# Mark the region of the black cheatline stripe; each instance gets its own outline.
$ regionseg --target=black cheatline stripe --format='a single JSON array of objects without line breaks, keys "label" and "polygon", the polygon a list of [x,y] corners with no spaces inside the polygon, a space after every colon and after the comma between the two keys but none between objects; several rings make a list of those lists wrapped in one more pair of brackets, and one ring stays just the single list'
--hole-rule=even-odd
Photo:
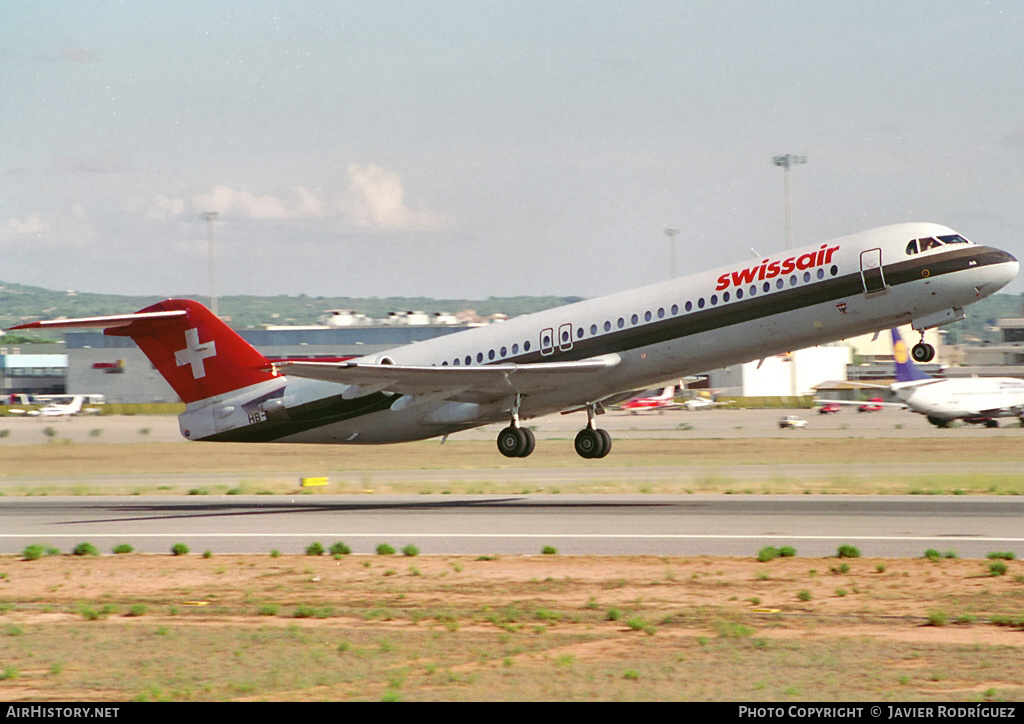
[{"label": "black cheatline stripe", "polygon": [[[766,318],[813,305],[838,301],[864,293],[860,269],[853,273],[782,290],[760,291],[762,282],[758,281],[758,296],[740,301],[730,301],[701,311],[684,313],[671,318],[598,335],[587,339],[575,341],[571,350],[544,355],[537,351],[499,361],[503,363],[525,364],[556,360],[573,361],[615,352],[627,351],[652,344],[685,337],[737,324]],[[927,279],[963,270],[1012,261],[1013,257],[999,250],[973,246],[937,256],[918,257],[883,266],[882,270],[887,287],[899,286],[926,278],[923,272],[928,271]]]},{"label": "black cheatline stripe", "polygon": [[[763,292],[741,301],[732,301],[697,312],[691,312],[574,342],[571,350],[544,355],[537,351],[503,359],[489,364],[527,364],[545,361],[574,361],[610,353],[626,351],[674,339],[678,339],[815,305],[840,300],[864,293],[860,270],[853,273],[782,290]],[[324,425],[388,409],[401,396],[376,393],[349,401],[336,396],[288,409],[289,420],[267,421],[202,438],[203,441],[268,442]],[[941,255],[920,256],[883,266],[882,271],[888,288],[927,278],[932,278],[963,270],[1012,261],[1013,257],[1005,252],[984,247],[971,246]]]},{"label": "black cheatline stripe", "polygon": [[240,428],[213,434],[198,440],[212,442],[269,442],[288,436],[326,425],[389,409],[400,396],[380,392],[350,400],[343,399],[341,395],[325,398],[287,409],[288,419],[267,420]]}]

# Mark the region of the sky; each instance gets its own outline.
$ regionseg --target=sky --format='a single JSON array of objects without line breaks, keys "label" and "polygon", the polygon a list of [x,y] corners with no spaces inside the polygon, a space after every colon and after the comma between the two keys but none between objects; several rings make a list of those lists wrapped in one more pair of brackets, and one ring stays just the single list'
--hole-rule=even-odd
[{"label": "sky", "polygon": [[[771,158],[788,153],[808,158],[791,170],[793,233],[797,246],[904,220],[942,222],[974,241],[1024,256],[1024,8],[1018,0],[886,2],[631,0],[283,0],[0,1],[0,281],[114,294],[204,295],[209,292],[208,227],[201,215],[214,210],[217,294],[471,298],[514,295],[602,295],[665,279],[671,274],[668,228],[677,228],[678,273],[697,272],[785,248],[784,174]],[[1006,291],[1024,291],[1020,277]]]}]

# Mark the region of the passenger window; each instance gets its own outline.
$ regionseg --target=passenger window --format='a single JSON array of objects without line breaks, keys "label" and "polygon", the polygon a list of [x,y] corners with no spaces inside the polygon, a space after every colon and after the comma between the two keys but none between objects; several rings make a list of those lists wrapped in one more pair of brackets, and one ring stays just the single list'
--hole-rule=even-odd
[{"label": "passenger window", "polygon": [[941,247],[942,244],[934,238],[927,238],[918,240],[919,244],[919,247],[922,252],[928,250]]},{"label": "passenger window", "polygon": [[910,241],[907,246],[905,252],[908,255],[918,254],[917,239]]}]

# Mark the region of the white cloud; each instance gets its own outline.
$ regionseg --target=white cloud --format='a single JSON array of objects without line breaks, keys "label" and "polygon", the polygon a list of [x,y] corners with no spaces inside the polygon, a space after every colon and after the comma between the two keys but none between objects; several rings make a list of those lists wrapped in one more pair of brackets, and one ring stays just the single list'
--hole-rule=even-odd
[{"label": "white cloud", "polygon": [[131,211],[145,215],[147,219],[164,221],[211,211],[218,212],[224,221],[231,217],[267,221],[314,219],[333,219],[338,223],[368,230],[407,232],[433,230],[446,227],[450,221],[446,215],[429,209],[422,202],[414,208],[407,205],[401,175],[373,164],[365,166],[351,163],[348,167],[348,188],[341,192],[296,186],[280,194],[258,194],[245,188],[235,189],[225,185],[216,185],[208,193],[194,195],[190,201],[157,195],[144,199],[137,198],[129,201],[128,206]]},{"label": "white cloud", "polygon": [[404,231],[437,229],[446,226],[448,220],[444,215],[430,210],[421,203],[417,209],[408,208],[404,199],[404,191],[400,175],[373,164],[363,167],[353,163],[348,166],[349,185],[348,197],[341,203],[353,223],[362,228],[378,230],[399,230]]},{"label": "white cloud", "polygon": [[33,236],[44,233],[49,229],[49,225],[36,213],[22,219],[12,218],[8,219],[4,222],[2,227],[4,236],[18,237]]},{"label": "white cloud", "polygon": [[204,211],[216,211],[224,215],[233,215],[260,220],[280,220],[294,217],[289,210],[285,201],[272,195],[258,196],[245,189],[235,190],[219,184],[208,194],[195,196],[192,201],[197,208]]}]

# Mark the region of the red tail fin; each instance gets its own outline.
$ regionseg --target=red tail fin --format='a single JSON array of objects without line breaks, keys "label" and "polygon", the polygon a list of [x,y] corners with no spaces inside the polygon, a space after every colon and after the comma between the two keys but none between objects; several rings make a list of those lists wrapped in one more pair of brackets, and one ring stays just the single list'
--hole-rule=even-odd
[{"label": "red tail fin", "polygon": [[184,402],[189,403],[225,393],[277,377],[269,361],[200,303],[182,299],[171,299],[153,305],[131,315],[45,321],[21,325],[17,328],[104,328],[105,334],[113,336],[128,336],[136,343]]},{"label": "red tail fin", "polygon": [[158,321],[140,319],[125,326],[106,329],[105,334],[113,336],[129,336],[142,350],[183,401],[187,403],[221,394],[276,377],[268,360],[204,306],[191,300],[171,299],[140,310],[139,314],[168,311],[184,310],[187,314]]}]

